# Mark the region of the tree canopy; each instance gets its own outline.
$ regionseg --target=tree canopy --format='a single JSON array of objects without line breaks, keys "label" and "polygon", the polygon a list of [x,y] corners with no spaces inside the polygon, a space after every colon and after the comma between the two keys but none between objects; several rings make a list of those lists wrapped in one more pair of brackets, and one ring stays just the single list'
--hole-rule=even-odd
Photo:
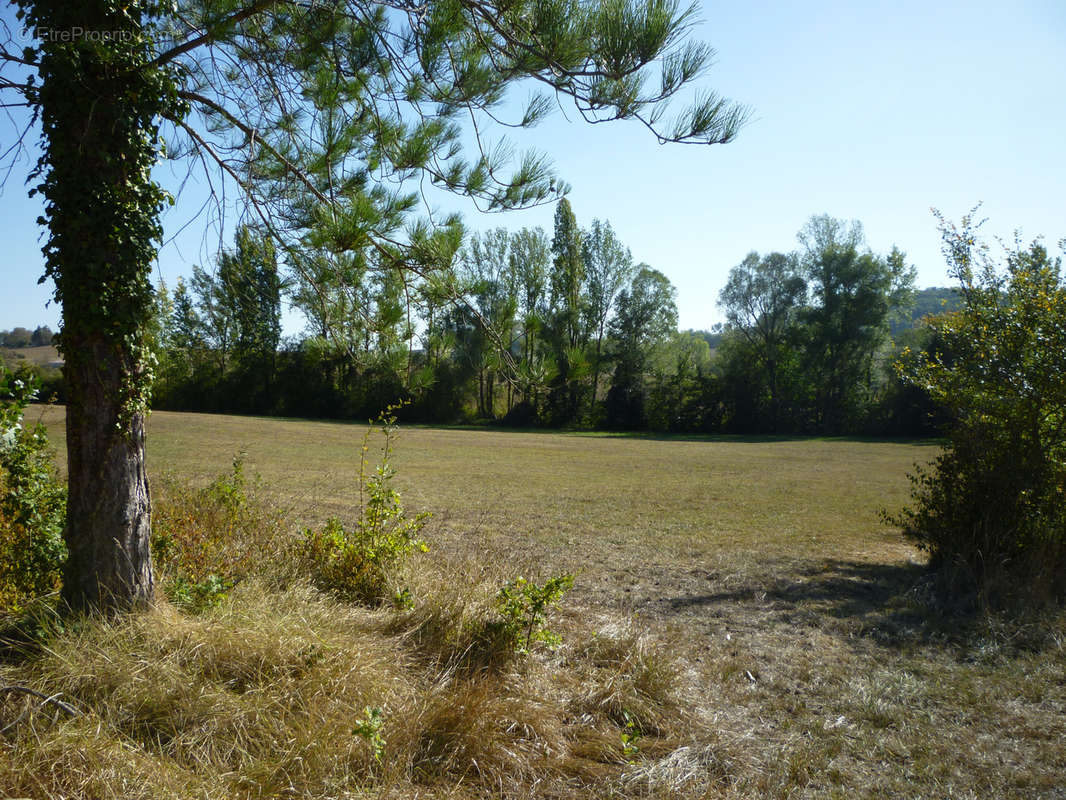
[{"label": "tree canopy", "polygon": [[924,352],[905,351],[897,367],[908,382],[921,386],[953,413],[945,450],[932,464],[912,476],[914,505],[890,520],[921,548],[929,552],[932,567],[939,568],[943,584],[956,595],[992,606],[1056,603],[1066,595],[1066,286],[1063,281],[1061,257],[1052,257],[1040,241],[1006,246],[1001,261],[978,236],[980,224],[970,213],[957,226],[939,218],[945,255],[962,303],[957,310],[929,320],[937,346]]}]

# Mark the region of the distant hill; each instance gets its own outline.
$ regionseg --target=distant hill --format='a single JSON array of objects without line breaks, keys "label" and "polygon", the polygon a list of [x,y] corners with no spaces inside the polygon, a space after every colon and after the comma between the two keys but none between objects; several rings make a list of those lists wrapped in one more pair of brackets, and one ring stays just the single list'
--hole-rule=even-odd
[{"label": "distant hill", "polygon": [[931,287],[915,291],[914,304],[907,320],[893,320],[890,324],[892,334],[915,327],[921,319],[927,316],[958,310],[961,306],[962,300],[958,289],[949,287]]}]

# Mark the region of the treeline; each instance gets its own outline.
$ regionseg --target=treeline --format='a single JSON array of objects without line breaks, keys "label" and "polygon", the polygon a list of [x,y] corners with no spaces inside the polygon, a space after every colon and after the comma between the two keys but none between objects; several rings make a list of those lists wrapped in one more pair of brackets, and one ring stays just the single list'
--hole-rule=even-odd
[{"label": "treeline", "polygon": [[[954,299],[950,290],[913,291],[914,272],[898,249],[881,256],[866,247],[861,226],[824,216],[812,218],[799,234],[800,249],[789,253],[751,254],[732,270],[718,300],[728,322],[712,331],[677,331],[676,290],[662,272],[635,262],[609,223],[595,219],[583,229],[566,199],[558,204],[552,236],[538,228],[473,233],[450,268],[407,280],[405,271],[353,253],[289,256],[285,280],[271,242],[249,227],[239,230],[233,250],[222,253],[213,271],[196,268],[189,282],[161,292],[155,348],[159,357],[154,394],[157,408],[367,419],[389,404],[406,400],[405,419],[431,422],[486,421],[510,425],[702,432],[926,434],[934,429],[938,411],[921,391],[898,381],[892,366],[901,347],[924,349],[928,335],[913,323],[920,314],[943,312]],[[286,297],[307,319],[307,333],[291,340],[281,337],[282,300]]]},{"label": "treeline", "polygon": [[913,287],[915,270],[906,264],[904,254],[895,247],[888,255],[876,255],[866,246],[861,225],[818,215],[812,218],[798,235],[800,250],[790,253],[750,254],[731,272],[718,300],[729,321],[717,352],[715,378],[723,428],[737,432],[922,434],[934,431],[943,421],[939,410],[921,390],[900,381],[894,368],[903,349],[923,350],[931,344],[925,328],[914,326],[919,314],[940,313],[957,305],[958,297],[952,290],[934,289],[921,292],[921,311]]},{"label": "treeline", "polygon": [[11,348],[19,348],[52,345],[54,334],[48,326],[38,326],[32,331],[24,327],[14,327],[13,329],[0,331],[0,347]]}]

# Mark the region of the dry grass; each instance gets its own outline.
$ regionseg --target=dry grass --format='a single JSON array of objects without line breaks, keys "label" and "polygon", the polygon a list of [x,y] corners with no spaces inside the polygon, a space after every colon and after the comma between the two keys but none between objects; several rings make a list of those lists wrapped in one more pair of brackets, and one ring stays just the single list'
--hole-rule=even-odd
[{"label": "dry grass", "polygon": [[[906,470],[936,454],[933,445],[832,440],[670,440],[406,428],[397,451],[398,483],[410,508],[434,511],[433,551],[409,577],[418,604],[408,612],[346,611],[295,586],[280,594],[247,584],[218,609],[190,619],[164,607],[130,625],[66,635],[39,661],[3,669],[2,678],[76,699],[93,712],[73,720],[39,714],[2,748],[4,791],[15,796],[355,796],[720,797],[1066,798],[1066,624],[1059,618],[1028,626],[948,616],[931,604],[917,554],[878,521],[878,511],[907,501]],[[224,471],[240,448],[274,500],[308,523],[351,514],[361,425],[156,413],[150,421],[149,468],[174,472],[202,485]],[[579,574],[557,622],[566,643],[557,655],[501,664],[486,656],[476,632],[501,581],[518,574],[553,574],[570,570]],[[381,766],[350,729],[366,704],[385,707],[387,754]],[[300,672],[300,655],[311,642],[329,643],[320,661]],[[83,776],[84,785],[46,785],[53,761],[61,774]],[[635,757],[622,752],[621,733],[637,732]],[[126,639],[102,656],[109,635]]]},{"label": "dry grass", "polygon": [[[164,603],[137,617],[117,623],[86,621],[52,639],[46,648],[16,666],[0,667],[0,679],[60,698],[79,712],[75,716],[46,706],[16,722],[16,707],[4,707],[0,722],[9,727],[0,741],[0,789],[8,796],[107,798],[214,798],[411,796],[483,797],[611,796],[626,766],[618,725],[613,722],[614,681],[641,686],[643,665],[598,658],[572,648],[515,661],[493,670],[457,671],[445,653],[432,652],[437,641],[411,635],[410,622],[420,614],[347,609],[298,584],[279,591],[247,580],[221,605],[197,616],[186,616]],[[647,738],[661,750],[695,734],[695,723],[679,711],[680,679],[639,700],[667,725]],[[369,706],[382,709],[382,758],[375,757],[372,739],[353,732]],[[459,636],[470,616],[448,616],[447,599],[436,613]],[[585,641],[595,633],[572,623],[565,630],[568,640]],[[443,604],[430,593],[419,598],[420,606]],[[629,640],[605,647],[624,653]]]},{"label": "dry grass", "polygon": [[0,356],[6,362],[14,366],[23,361],[39,365],[45,365],[62,361],[57,348],[50,345],[45,346],[38,346],[15,348],[0,348]]}]

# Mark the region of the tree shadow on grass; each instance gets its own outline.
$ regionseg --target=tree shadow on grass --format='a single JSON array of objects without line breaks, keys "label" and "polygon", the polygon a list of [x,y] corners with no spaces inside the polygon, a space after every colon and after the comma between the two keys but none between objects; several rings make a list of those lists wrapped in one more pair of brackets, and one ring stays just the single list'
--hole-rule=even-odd
[{"label": "tree shadow on grass", "polygon": [[[731,608],[754,614],[771,623],[826,628],[848,635],[874,640],[883,645],[900,647],[919,644],[965,644],[979,631],[982,616],[972,607],[946,605],[938,599],[935,575],[922,565],[907,563],[889,564],[827,559],[815,562],[795,561],[760,564],[756,573],[733,579],[721,590],[663,598],[662,605],[676,613],[689,615],[700,610],[720,615]],[[718,583],[713,572],[707,576],[712,585]]]}]

